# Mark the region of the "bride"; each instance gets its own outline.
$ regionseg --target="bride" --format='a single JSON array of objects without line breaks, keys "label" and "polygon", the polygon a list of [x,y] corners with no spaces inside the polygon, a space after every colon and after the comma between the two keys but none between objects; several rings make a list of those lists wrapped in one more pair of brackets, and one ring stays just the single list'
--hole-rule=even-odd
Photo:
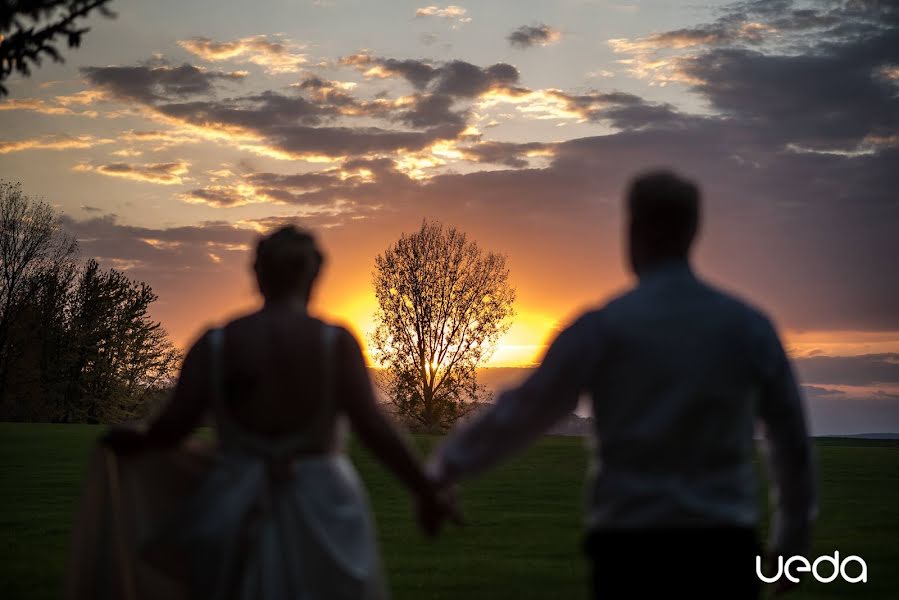
[{"label": "bride", "polygon": [[[187,352],[172,400],[147,430],[113,429],[95,455],[93,484],[88,483],[75,531],[67,585],[67,597],[172,597],[180,584],[182,595],[195,598],[367,598],[386,598],[372,518],[360,479],[341,448],[346,420],[363,444],[407,487],[416,499],[419,522],[426,534],[434,535],[445,517],[456,517],[452,504],[433,487],[415,453],[378,407],[360,347],[348,330],[325,323],[307,313],[307,303],[323,259],[311,234],[286,226],[258,242],[254,267],[264,307],[205,333]],[[217,437],[215,451],[206,453],[184,442],[208,413],[212,415]]]}]

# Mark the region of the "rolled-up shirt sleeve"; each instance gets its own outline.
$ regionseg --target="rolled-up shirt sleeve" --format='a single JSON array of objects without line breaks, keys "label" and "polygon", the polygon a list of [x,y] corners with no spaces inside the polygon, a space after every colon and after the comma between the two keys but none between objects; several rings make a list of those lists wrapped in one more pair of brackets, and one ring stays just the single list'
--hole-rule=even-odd
[{"label": "rolled-up shirt sleeve", "polygon": [[452,432],[446,441],[438,450],[431,465],[443,481],[450,482],[479,473],[524,448],[563,417],[576,409],[579,397],[585,386],[585,379],[591,357],[595,356],[592,347],[594,335],[586,315],[560,333],[550,346],[538,368],[519,386],[501,393],[495,404]]},{"label": "rolled-up shirt sleeve", "polygon": [[774,330],[770,328],[768,336],[771,367],[760,401],[760,416],[765,432],[765,451],[768,467],[770,498],[773,511],[770,527],[769,550],[776,555],[790,556],[807,553],[810,545],[812,524],[817,515],[817,505],[813,456],[801,395],[789,360]]}]

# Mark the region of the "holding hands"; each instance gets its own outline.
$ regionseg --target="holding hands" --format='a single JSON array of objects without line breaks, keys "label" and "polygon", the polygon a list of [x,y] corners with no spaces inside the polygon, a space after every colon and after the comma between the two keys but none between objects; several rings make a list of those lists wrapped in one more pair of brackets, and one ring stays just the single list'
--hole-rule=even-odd
[{"label": "holding hands", "polygon": [[464,518],[458,507],[458,503],[454,488],[445,478],[440,460],[432,458],[426,469],[429,485],[419,494],[417,502],[417,517],[420,528],[429,537],[436,537],[444,523],[448,520],[460,526],[465,524]]}]

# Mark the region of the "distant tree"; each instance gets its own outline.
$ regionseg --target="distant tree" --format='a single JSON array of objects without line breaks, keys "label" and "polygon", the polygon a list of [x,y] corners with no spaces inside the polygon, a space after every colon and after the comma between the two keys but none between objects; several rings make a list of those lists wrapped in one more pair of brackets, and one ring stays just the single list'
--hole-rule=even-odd
[{"label": "distant tree", "polygon": [[445,430],[479,402],[487,399],[486,389],[477,383],[477,369],[491,356],[498,338],[508,329],[515,292],[508,282],[509,273],[504,255],[484,252],[461,231],[425,221],[417,232],[403,236],[376,259],[373,283],[379,306],[372,340],[375,359],[383,369],[378,376],[379,383],[401,418],[413,427],[434,432]]},{"label": "distant tree", "polygon": [[32,65],[40,66],[43,57],[48,57],[57,62],[65,62],[58,48],[58,37],[62,37],[70,48],[80,46],[82,36],[90,30],[76,23],[95,11],[108,18],[116,16],[105,6],[112,0],[8,0],[0,3],[0,97],[7,95],[8,91],[2,82],[14,71],[26,76],[30,75]]},{"label": "distant tree", "polygon": [[132,281],[122,273],[112,269],[103,272],[95,260],[89,260],[78,276],[71,302],[69,334],[72,349],[66,381],[65,405],[68,412],[67,420],[95,422],[119,422],[142,416],[143,402],[161,388],[168,386],[180,360],[180,354],[169,341],[160,323],[152,321],[148,314],[149,307],[157,298],[148,284]]},{"label": "distant tree", "polygon": [[34,298],[41,283],[72,268],[77,247],[74,239],[62,231],[58,217],[53,208],[44,202],[31,200],[22,193],[20,185],[0,180],[0,398],[3,394],[9,373],[9,367],[18,350],[10,341],[10,329],[13,323],[22,316],[22,311]]},{"label": "distant tree", "polygon": [[75,259],[75,241],[61,230],[58,216],[48,204],[25,197],[19,186],[0,182],[0,419],[21,421],[98,422],[118,422],[146,416],[173,382],[181,357],[161,326],[149,316],[149,308],[157,298],[150,287],[113,269],[103,270],[94,259],[79,267]]}]

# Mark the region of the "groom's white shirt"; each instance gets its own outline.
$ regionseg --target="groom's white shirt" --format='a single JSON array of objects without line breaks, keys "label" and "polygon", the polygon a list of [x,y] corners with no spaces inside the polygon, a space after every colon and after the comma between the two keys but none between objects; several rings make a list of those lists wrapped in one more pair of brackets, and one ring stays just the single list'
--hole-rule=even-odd
[{"label": "groom's white shirt", "polygon": [[435,457],[434,466],[448,482],[479,472],[524,446],[576,408],[581,393],[592,398],[595,433],[587,523],[589,528],[638,528],[729,525],[754,526],[759,523],[758,486],[754,462],[756,423],[763,425],[774,509],[770,545],[772,551],[788,556],[807,551],[815,506],[814,473],[802,402],[789,362],[770,320],[742,302],[699,281],[685,262],[664,264],[641,277],[638,286],[599,309],[584,314],[553,341],[540,366],[521,386],[501,393],[495,405],[452,433]]}]

